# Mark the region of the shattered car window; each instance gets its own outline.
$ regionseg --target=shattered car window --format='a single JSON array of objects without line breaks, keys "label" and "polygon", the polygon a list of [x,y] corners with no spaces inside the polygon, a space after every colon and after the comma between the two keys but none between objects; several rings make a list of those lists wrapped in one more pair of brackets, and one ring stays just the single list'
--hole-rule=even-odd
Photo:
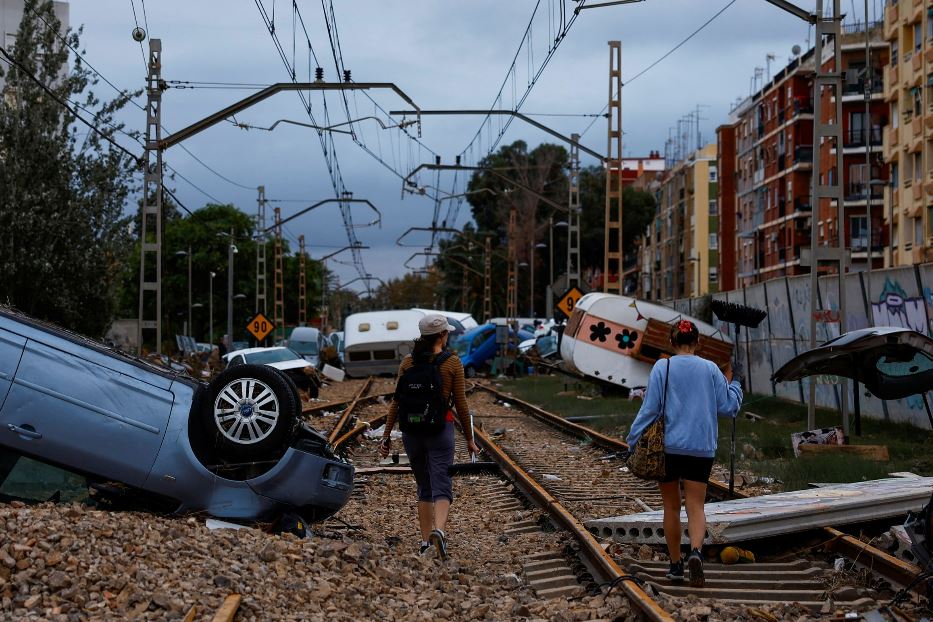
[{"label": "shattered car window", "polygon": [[284,349],[268,350],[254,353],[246,356],[247,361],[252,364],[266,364],[291,361],[303,358],[300,355],[288,349]]},{"label": "shattered car window", "polygon": [[42,502],[52,500],[67,502],[83,502],[88,500],[88,484],[85,478],[72,472],[13,453],[4,451],[2,458],[5,469],[9,469],[0,485],[0,494],[22,500]]}]

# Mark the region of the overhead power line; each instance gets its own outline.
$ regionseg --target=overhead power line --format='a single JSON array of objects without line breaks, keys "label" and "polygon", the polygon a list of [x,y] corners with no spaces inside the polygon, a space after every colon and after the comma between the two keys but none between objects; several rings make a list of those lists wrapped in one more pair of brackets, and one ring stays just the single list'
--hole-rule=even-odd
[{"label": "overhead power line", "polygon": [[[624,88],[659,64],[698,34],[720,16],[737,1],[731,0],[705,22],[695,30],[656,60],[629,79],[624,81],[622,85]],[[608,110],[608,102],[597,116],[584,130],[580,135],[581,138],[588,132],[598,119],[598,117],[603,115]]]}]

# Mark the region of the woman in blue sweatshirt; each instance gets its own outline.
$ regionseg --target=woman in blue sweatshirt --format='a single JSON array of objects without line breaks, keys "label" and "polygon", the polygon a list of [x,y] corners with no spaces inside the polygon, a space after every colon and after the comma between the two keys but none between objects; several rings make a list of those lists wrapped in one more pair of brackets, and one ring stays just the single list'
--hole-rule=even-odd
[{"label": "woman in blue sweatshirt", "polygon": [[657,362],[651,372],[644,400],[626,440],[630,447],[634,447],[646,428],[655,421],[663,410],[665,418],[665,477],[658,483],[664,506],[664,532],[671,560],[668,578],[675,581],[684,580],[684,563],[681,557],[681,503],[680,482],[683,481],[691,551],[687,562],[690,572],[690,584],[696,588],[704,585],[701,549],[706,529],[704,507],[707,485],[717,447],[718,416],[735,417],[742,402],[743,394],[740,383],[732,378],[731,364],[721,371],[713,362],[695,355],[699,337],[697,326],[688,320],[682,320],[672,327],[670,339],[676,353],[671,358]]}]

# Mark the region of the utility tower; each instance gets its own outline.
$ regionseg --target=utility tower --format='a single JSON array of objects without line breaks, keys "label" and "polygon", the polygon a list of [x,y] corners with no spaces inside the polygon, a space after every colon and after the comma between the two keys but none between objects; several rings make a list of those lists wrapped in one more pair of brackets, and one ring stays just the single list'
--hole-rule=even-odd
[{"label": "utility tower", "polygon": [[483,309],[484,321],[487,322],[492,318],[491,279],[491,260],[492,256],[491,245],[491,236],[485,237],[484,256],[484,286]]},{"label": "utility tower", "polygon": [[276,207],[274,211],[275,220],[274,261],[274,340],[280,340],[285,338],[284,319],[284,297],[283,264],[282,230],[280,208]]},{"label": "utility tower", "polygon": [[506,317],[508,323],[510,327],[517,314],[517,242],[516,238],[517,232],[517,220],[516,207],[510,207],[508,233],[508,266]]},{"label": "utility tower", "polygon": [[307,322],[306,289],[306,274],[305,251],[305,238],[302,233],[299,237],[299,282],[298,287],[299,299],[298,322],[299,326],[304,326]]},{"label": "utility tower", "polygon": [[[609,95],[607,125],[608,133],[606,159],[606,181],[603,292],[622,293],[623,254],[622,243],[622,137],[621,114],[621,41],[609,41],[610,56],[609,63]],[[615,283],[610,283],[610,277],[613,273],[618,278]]]},{"label": "utility tower", "polygon": [[[462,284],[461,282],[462,292],[461,301],[462,307],[462,311],[468,312],[470,303],[469,296],[469,291],[468,272],[465,266],[462,270]],[[469,261],[469,255],[472,250],[472,243],[467,243],[467,252],[468,254],[467,261]]]},{"label": "utility tower", "polygon": [[[813,105],[815,109],[812,176],[811,247],[809,256],[802,257],[801,263],[810,265],[810,349],[817,347],[816,320],[819,311],[818,294],[818,274],[820,262],[836,264],[838,268],[838,305],[840,334],[846,331],[845,273],[848,262],[844,237],[845,227],[844,192],[841,173],[843,169],[842,96],[843,76],[841,58],[841,40],[842,18],[840,0],[832,0],[833,12],[832,17],[824,17],[824,0],[816,0],[815,43],[814,47],[815,71]],[[819,246],[818,226],[823,198],[837,207],[836,246]],[[833,166],[837,174],[821,169],[820,149],[824,142],[835,149]],[[841,407],[844,435],[849,435],[848,404],[848,383],[843,380],[841,384]],[[824,123],[821,112],[823,89],[835,97],[831,123]],[[816,385],[813,377],[809,384],[808,429],[815,428]],[[824,71],[822,64],[824,37],[830,37],[833,47],[833,67],[828,71]]]},{"label": "utility tower", "polygon": [[143,352],[145,331],[155,331],[155,353],[161,353],[162,337],[161,325],[162,309],[161,287],[163,176],[162,151],[157,147],[161,137],[161,99],[163,82],[161,76],[161,39],[150,39],[150,49],[147,80],[146,133],[144,160],[144,179],[140,239],[140,265],[137,345],[139,355]]},{"label": "utility tower", "polygon": [[580,230],[581,208],[579,194],[579,177],[580,169],[579,146],[580,134],[571,134],[572,141],[570,147],[569,178],[568,221],[567,289],[580,285]]},{"label": "utility tower", "polygon": [[256,283],[256,295],[255,314],[261,313],[265,315],[267,313],[266,280],[266,235],[264,232],[266,228],[266,206],[265,189],[263,185],[257,188],[258,193],[257,204],[257,260]]}]

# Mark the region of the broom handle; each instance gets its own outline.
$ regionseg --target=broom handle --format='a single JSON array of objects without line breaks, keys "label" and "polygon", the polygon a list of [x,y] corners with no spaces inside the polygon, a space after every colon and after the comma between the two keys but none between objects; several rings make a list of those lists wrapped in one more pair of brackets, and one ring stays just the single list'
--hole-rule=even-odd
[{"label": "broom handle", "polygon": [[[732,422],[730,459],[730,469],[729,492],[730,498],[734,498],[735,459],[736,449],[737,413]],[[738,349],[740,329],[740,324],[735,324],[735,341],[733,369],[733,374],[738,366]]]}]

